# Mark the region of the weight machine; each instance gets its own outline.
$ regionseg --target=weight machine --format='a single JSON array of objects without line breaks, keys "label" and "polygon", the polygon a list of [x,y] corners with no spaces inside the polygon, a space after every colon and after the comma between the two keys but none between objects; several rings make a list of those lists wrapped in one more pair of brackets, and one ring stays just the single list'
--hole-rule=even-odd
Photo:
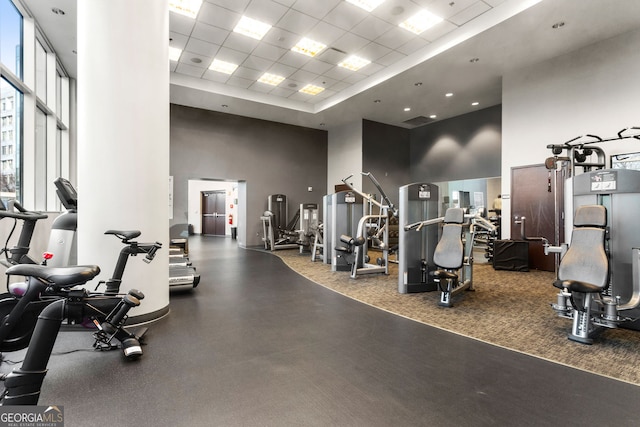
[{"label": "weight machine", "polygon": [[[628,130],[640,130],[640,126],[622,129],[615,137],[604,139],[591,134],[578,137],[559,145],[548,145],[553,155],[544,162],[549,169],[561,168],[565,173],[565,210],[576,213],[586,206],[601,206],[605,216],[601,225],[580,218],[573,223],[573,215],[567,215],[565,226],[568,239],[572,238],[571,231],[575,224],[577,233],[581,227],[605,227],[604,245],[608,271],[606,282],[601,287],[583,278],[576,278],[577,272],[567,266],[574,262],[575,257],[564,255],[573,249],[565,244],[553,246],[545,242],[545,254],[556,253],[557,279],[554,283],[560,290],[552,307],[560,317],[572,319],[573,324],[569,339],[586,344],[592,343],[594,336],[605,328],[625,327],[631,329],[640,329],[640,229],[637,225],[637,213],[640,209],[640,171],[624,169],[606,169],[606,155],[602,149],[592,144],[629,139],[640,139],[640,133],[628,134]],[[582,168],[582,173],[576,175],[577,168]]]}]

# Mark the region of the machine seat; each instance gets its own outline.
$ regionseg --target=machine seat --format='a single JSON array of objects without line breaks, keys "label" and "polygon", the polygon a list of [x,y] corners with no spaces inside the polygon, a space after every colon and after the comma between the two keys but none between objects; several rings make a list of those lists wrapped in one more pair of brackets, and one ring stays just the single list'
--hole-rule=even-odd
[{"label": "machine seat", "polygon": [[462,224],[464,220],[464,210],[461,208],[448,208],[445,214],[444,221],[445,224],[442,231],[442,235],[434,251],[433,260],[440,270],[456,270],[462,267],[464,258],[464,246],[462,240]]},{"label": "machine seat", "polygon": [[71,287],[84,284],[95,277],[100,273],[100,268],[96,265],[61,267],[52,267],[40,265],[28,264],[21,264],[10,267],[6,271],[6,275],[18,275],[38,278],[48,282],[52,286],[59,288]]}]

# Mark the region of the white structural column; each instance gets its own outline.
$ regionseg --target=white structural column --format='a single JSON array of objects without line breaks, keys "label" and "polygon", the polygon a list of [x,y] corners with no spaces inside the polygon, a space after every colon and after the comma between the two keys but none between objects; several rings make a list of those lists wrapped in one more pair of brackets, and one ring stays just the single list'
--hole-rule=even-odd
[{"label": "white structural column", "polygon": [[130,257],[121,286],[123,293],[132,288],[140,289],[146,296],[141,305],[130,312],[130,316],[141,320],[152,319],[166,313],[169,305],[168,264],[169,223],[168,214],[169,140],[169,64],[168,55],[169,21],[167,0],[93,0],[78,2],[78,90],[78,179],[77,186],[79,203],[78,222],[78,260],[80,264],[97,264],[102,268],[101,279],[110,277],[122,244],[113,236],[103,235],[107,229],[139,230],[143,233],[137,240],[141,242],[159,241],[164,245],[152,263],[145,264],[142,256]]}]

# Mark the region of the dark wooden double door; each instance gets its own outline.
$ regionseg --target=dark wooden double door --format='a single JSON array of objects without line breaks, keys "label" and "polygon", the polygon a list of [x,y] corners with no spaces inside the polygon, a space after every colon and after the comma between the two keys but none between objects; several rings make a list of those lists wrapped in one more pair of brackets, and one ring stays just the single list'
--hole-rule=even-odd
[{"label": "dark wooden double door", "polygon": [[224,236],[226,233],[226,196],[225,191],[201,191],[202,234],[207,235]]}]

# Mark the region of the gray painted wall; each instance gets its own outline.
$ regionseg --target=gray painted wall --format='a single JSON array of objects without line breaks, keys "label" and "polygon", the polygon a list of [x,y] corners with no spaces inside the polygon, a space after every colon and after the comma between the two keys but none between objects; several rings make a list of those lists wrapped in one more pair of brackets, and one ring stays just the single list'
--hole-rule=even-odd
[{"label": "gray painted wall", "polygon": [[[363,172],[371,172],[378,181],[384,191],[393,203],[397,206],[399,194],[399,187],[410,183],[411,178],[409,169],[410,149],[410,130],[363,119],[362,123],[363,131],[363,149],[362,154]],[[362,188],[365,193],[378,194],[377,190],[368,177],[362,177]]]},{"label": "gray painted wall", "polygon": [[[171,104],[171,120],[170,173],[174,178],[174,215],[170,225],[186,223],[188,179],[210,178],[246,181],[246,229],[242,231],[244,218],[240,218],[238,235],[247,237],[238,242],[244,246],[261,246],[262,224],[259,218],[267,208],[267,196],[271,194],[286,194],[289,201],[289,215],[293,216],[300,203],[322,203],[322,197],[327,191],[327,131],[322,131]],[[306,190],[312,186],[312,193]]]},{"label": "gray painted wall", "polygon": [[501,176],[501,151],[502,147],[501,126],[502,106],[498,105],[410,130],[410,164],[411,182],[431,182]]}]

